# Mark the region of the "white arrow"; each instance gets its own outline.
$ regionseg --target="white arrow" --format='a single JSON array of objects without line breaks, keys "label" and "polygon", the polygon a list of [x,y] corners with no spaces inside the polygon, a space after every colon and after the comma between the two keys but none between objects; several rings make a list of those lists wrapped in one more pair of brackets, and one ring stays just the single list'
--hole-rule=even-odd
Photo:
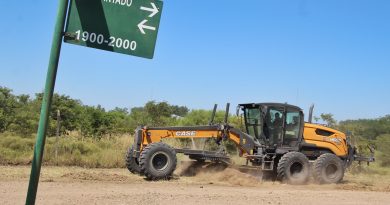
[{"label": "white arrow", "polygon": [[145,25],[145,23],[149,22],[146,20],[144,20],[142,21],[138,24],[138,27],[142,34],[146,34],[145,33],[144,29],[155,30],[157,29],[154,27]]},{"label": "white arrow", "polygon": [[140,9],[143,10],[151,12],[151,15],[150,13],[149,17],[153,17],[155,15],[159,12],[158,9],[155,4],[151,2],[150,5],[151,3],[152,8],[146,7],[141,6]]}]

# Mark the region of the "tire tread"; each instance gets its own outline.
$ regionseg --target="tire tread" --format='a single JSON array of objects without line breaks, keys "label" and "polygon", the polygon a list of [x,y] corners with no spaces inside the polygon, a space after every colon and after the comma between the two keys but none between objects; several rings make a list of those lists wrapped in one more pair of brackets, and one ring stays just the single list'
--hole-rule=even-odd
[{"label": "tire tread", "polygon": [[[315,181],[321,184],[330,183],[337,183],[341,181],[344,175],[344,170],[342,166],[342,163],[339,157],[338,157],[334,154],[330,153],[327,153],[320,155],[315,161],[313,165],[313,177]],[[341,164],[342,171],[340,179],[334,182],[328,181],[322,176],[323,169],[326,164],[329,160],[335,160],[339,163]]]},{"label": "tire tread", "polygon": [[170,173],[165,176],[161,177],[154,176],[149,170],[148,167],[149,164],[147,163],[148,157],[153,149],[157,147],[163,147],[167,149],[165,150],[168,150],[172,156],[175,156],[173,160],[172,161],[173,165],[171,166],[176,167],[177,163],[176,153],[174,149],[173,149],[168,145],[162,142],[158,142],[156,143],[152,143],[145,147],[141,153],[140,156],[139,165],[140,163],[140,169],[141,173],[143,173],[147,179],[152,180],[158,180],[163,179],[167,180],[171,178],[174,170]]},{"label": "tire tread", "polygon": [[141,172],[141,170],[139,164],[136,163],[134,158],[132,154],[133,154],[134,146],[132,146],[128,148],[125,158],[126,166],[129,171],[134,174],[140,174]]},{"label": "tire tread", "polygon": [[[301,182],[291,182],[287,175],[286,174],[286,170],[289,170],[287,166],[289,166],[291,161],[293,158],[297,158],[304,161],[307,167],[308,165],[309,166],[308,160],[306,156],[303,153],[294,151],[293,152],[289,152],[283,155],[280,160],[277,167],[277,178],[278,180],[283,182],[287,181],[289,183],[293,183],[302,184],[306,183],[309,177],[309,173]],[[305,168],[309,170],[308,166],[307,168]]]}]

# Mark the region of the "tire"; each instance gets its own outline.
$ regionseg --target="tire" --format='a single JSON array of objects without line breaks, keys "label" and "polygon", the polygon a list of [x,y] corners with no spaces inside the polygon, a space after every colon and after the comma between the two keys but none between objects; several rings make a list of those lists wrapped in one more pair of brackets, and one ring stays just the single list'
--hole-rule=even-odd
[{"label": "tire", "polygon": [[288,152],[282,156],[278,164],[277,169],[277,179],[283,182],[291,184],[305,184],[308,180],[310,175],[309,162],[308,158],[302,153],[298,152]]},{"label": "tire", "polygon": [[325,153],[325,154],[320,155],[315,161],[313,165],[313,172],[314,170],[313,176],[316,182],[323,184],[339,183],[343,178],[344,176],[344,168],[342,160],[334,154],[329,153]]},{"label": "tire", "polygon": [[168,145],[159,141],[158,143],[152,143],[145,147],[141,153],[140,158],[140,162],[141,172],[145,175],[148,180],[152,180],[169,179],[171,178],[173,173],[176,168],[177,161],[176,154],[175,150]]},{"label": "tire", "polygon": [[139,160],[133,156],[134,144],[131,148],[130,146],[127,151],[125,161],[126,159],[126,166],[129,171],[134,174],[139,174],[141,173],[139,164]]}]

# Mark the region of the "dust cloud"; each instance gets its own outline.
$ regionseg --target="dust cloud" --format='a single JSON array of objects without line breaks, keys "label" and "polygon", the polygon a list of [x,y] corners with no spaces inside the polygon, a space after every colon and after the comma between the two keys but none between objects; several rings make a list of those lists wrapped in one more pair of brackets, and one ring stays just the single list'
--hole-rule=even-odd
[{"label": "dust cloud", "polygon": [[180,177],[191,177],[190,180],[193,181],[212,184],[225,184],[241,186],[256,186],[262,184],[262,175],[260,170],[250,171],[252,170],[241,170],[237,167],[227,165],[223,163],[204,163],[193,161],[184,161],[179,164],[176,170],[176,174]]}]

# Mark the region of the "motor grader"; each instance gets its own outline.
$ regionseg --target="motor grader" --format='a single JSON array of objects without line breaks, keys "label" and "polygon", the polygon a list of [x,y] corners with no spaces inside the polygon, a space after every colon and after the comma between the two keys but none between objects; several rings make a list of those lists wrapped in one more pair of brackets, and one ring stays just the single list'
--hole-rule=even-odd
[{"label": "motor grader", "polygon": [[[311,174],[318,183],[337,183],[342,180],[346,169],[354,160],[370,162],[374,161],[373,154],[369,157],[363,157],[357,154],[355,147],[351,145],[350,137],[340,131],[321,125],[311,123],[313,107],[310,108],[309,122],[305,123],[302,109],[293,105],[278,103],[248,103],[237,105],[237,115],[241,116],[245,128],[245,132],[228,124],[229,103],[227,107],[223,123],[213,123],[217,105],[214,106],[210,123],[203,126],[155,127],[139,126],[135,132],[134,144],[128,149],[126,156],[126,165],[130,172],[143,175],[149,180],[169,179],[175,170],[177,162],[176,153],[188,155],[190,159],[202,162],[207,161],[229,163],[229,157],[222,144],[223,140],[230,140],[238,147],[240,157],[246,158],[247,166],[261,170],[264,176],[270,176],[277,180],[292,184],[303,184],[308,181]],[[212,138],[219,147],[218,151],[211,151],[192,149],[182,149],[174,148],[162,141],[169,138],[177,139],[186,138],[191,139]]]}]

